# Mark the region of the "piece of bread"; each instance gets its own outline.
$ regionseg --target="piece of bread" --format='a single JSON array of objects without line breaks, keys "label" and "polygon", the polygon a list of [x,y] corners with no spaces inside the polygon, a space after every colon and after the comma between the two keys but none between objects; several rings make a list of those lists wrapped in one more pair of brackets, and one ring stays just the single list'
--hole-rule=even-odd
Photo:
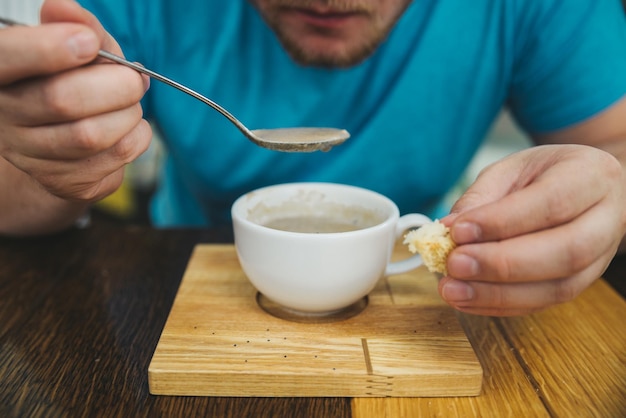
[{"label": "piece of bread", "polygon": [[412,230],[405,235],[403,244],[408,244],[409,251],[420,254],[424,263],[430,272],[437,272],[447,275],[447,268],[446,264],[448,255],[457,246],[450,236],[450,229],[436,219],[434,222],[426,224],[417,229]]}]

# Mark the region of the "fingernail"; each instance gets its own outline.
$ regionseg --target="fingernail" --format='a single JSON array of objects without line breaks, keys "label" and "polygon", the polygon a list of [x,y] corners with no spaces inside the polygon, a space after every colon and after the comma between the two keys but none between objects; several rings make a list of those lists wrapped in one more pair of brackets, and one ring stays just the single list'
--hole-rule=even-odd
[{"label": "fingernail", "polygon": [[461,222],[453,226],[452,231],[452,237],[455,242],[461,244],[467,243],[474,242],[478,241],[481,237],[482,233],[480,228],[477,224],[468,222]]},{"label": "fingernail", "polygon": [[451,213],[441,218],[440,221],[445,224],[451,224],[458,216],[459,215],[455,213]]},{"label": "fingernail", "polygon": [[447,262],[448,268],[451,273],[454,277],[463,278],[468,278],[475,277],[479,272],[479,265],[477,260],[470,256],[462,253],[451,253]]},{"label": "fingernail", "polygon": [[99,49],[99,42],[95,34],[91,31],[87,30],[78,32],[68,39],[67,46],[74,55],[79,58],[87,58],[95,56]]},{"label": "fingernail", "polygon": [[150,86],[151,80],[150,82],[150,77],[147,76],[143,76],[144,94],[150,87]]},{"label": "fingernail", "polygon": [[456,280],[451,280],[444,284],[442,291],[442,296],[446,301],[453,302],[458,302],[469,301],[474,298],[474,289],[469,285],[464,282]]}]

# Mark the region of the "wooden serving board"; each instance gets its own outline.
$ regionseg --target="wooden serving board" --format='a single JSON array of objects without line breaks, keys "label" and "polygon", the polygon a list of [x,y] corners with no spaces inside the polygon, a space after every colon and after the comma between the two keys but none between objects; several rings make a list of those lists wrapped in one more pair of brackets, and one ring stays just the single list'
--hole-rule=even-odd
[{"label": "wooden serving board", "polygon": [[422,267],[407,274],[383,278],[369,296],[367,305],[356,317],[324,323],[303,323],[282,319],[269,314],[257,304],[257,293],[240,268],[233,245],[200,245],[195,248],[148,370],[150,393],[160,395],[295,397],[420,397],[474,396],[480,394],[483,372],[475,354],[452,309],[442,302],[437,292],[437,278]]}]

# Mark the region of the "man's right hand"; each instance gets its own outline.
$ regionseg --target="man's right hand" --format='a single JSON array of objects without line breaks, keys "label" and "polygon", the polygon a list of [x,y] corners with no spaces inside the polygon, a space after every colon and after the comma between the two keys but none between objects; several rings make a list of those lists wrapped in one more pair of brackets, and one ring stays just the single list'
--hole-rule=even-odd
[{"label": "man's right hand", "polygon": [[[0,172],[5,175],[11,165],[16,168],[13,175],[20,171],[31,177],[49,193],[64,200],[84,203],[99,200],[116,190],[122,182],[124,166],[139,156],[149,145],[152,135],[148,123],[142,119],[142,110],[139,103],[149,84],[148,79],[129,68],[97,59],[99,48],[121,55],[120,47],[105,31],[95,17],[71,0],[47,0],[42,7],[42,24],[36,27],[14,26],[0,30],[0,149]],[[0,181],[0,187],[7,186],[7,182]]]}]

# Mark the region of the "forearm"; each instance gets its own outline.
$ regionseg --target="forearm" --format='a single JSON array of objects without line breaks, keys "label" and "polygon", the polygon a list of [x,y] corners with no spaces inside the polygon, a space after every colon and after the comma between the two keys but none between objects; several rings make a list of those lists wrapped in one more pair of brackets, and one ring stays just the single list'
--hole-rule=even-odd
[{"label": "forearm", "polygon": [[25,173],[19,170],[0,156],[0,235],[23,236],[45,234],[59,231],[70,227],[81,216],[88,210],[88,204],[84,202],[71,202],[52,195]]}]

